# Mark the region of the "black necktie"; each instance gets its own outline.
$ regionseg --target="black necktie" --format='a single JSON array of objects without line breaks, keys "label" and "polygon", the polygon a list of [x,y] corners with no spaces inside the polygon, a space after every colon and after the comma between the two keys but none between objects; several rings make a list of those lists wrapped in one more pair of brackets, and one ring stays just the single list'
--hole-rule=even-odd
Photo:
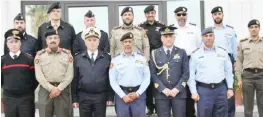
[{"label": "black necktie", "polygon": [[92,68],[94,65],[94,53],[91,54],[91,58]]},{"label": "black necktie", "polygon": [[170,58],[170,52],[169,48],[166,52],[167,54],[167,58]]},{"label": "black necktie", "polygon": [[16,59],[17,57],[17,55],[14,55],[13,58]]}]

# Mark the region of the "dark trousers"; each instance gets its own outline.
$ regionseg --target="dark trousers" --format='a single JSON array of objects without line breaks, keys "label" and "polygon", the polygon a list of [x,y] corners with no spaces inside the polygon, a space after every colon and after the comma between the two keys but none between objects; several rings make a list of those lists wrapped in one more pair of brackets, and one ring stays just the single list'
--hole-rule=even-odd
[{"label": "dark trousers", "polygon": [[155,105],[153,103],[153,83],[151,82],[146,91],[146,103],[147,109],[150,109],[148,110],[153,111],[155,109]]},{"label": "dark trousers", "polygon": [[3,96],[4,108],[5,113],[5,117],[35,117],[35,110],[34,95],[29,95],[31,96],[17,97],[13,97]]},{"label": "dark trousers", "polygon": [[[228,117],[235,117],[235,95],[232,95],[234,96],[229,99],[228,100]],[[233,67],[234,63],[234,58],[232,54],[228,54],[230,58],[232,65]],[[233,74],[235,75],[234,70],[234,66],[233,69]],[[233,77],[235,78],[235,76]]]},{"label": "dark trousers", "polygon": [[108,93],[92,94],[82,92],[80,93],[79,94],[79,109],[80,117],[106,117],[106,99],[107,95],[106,94]]},{"label": "dark trousers", "polygon": [[[195,101],[190,97],[192,97],[191,94],[190,90],[188,86],[186,86],[187,95],[186,102],[186,117],[196,117],[195,113],[195,109],[194,104],[195,106]],[[190,56],[188,56],[188,60],[190,60]]]},{"label": "dark trousers", "polygon": [[173,117],[186,117],[186,112],[185,108],[186,100],[183,98],[179,99],[155,99],[156,104],[156,108],[158,117],[171,117],[171,111],[172,109]]}]

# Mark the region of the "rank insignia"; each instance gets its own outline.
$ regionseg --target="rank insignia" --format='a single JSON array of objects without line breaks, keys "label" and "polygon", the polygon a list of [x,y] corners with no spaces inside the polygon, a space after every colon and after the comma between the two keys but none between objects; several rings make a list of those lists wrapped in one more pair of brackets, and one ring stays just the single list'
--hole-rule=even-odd
[{"label": "rank insignia", "polygon": [[147,33],[146,35],[145,33],[144,38],[148,38]]},{"label": "rank insignia", "polygon": [[160,27],[156,27],[156,30],[154,31],[159,31]]},{"label": "rank insignia", "polygon": [[154,82],[154,87],[157,88],[159,87],[159,84],[155,83]]},{"label": "rank insignia", "polygon": [[186,86],[186,82],[182,82],[182,86],[185,87]]},{"label": "rank insignia", "polygon": [[180,59],[180,55],[178,54],[176,54],[173,59]]},{"label": "rank insignia", "polygon": [[135,63],[143,64],[143,61],[136,60]]},{"label": "rank insignia", "polygon": [[71,56],[68,61],[71,62],[73,62],[73,58]]},{"label": "rank insignia", "polygon": [[114,67],[113,66],[112,62],[110,65],[110,68]]},{"label": "rank insignia", "polygon": [[39,63],[39,59],[35,59],[34,63],[37,64]]},{"label": "rank insignia", "polygon": [[224,57],[224,55],[219,53],[216,55],[219,57]]}]

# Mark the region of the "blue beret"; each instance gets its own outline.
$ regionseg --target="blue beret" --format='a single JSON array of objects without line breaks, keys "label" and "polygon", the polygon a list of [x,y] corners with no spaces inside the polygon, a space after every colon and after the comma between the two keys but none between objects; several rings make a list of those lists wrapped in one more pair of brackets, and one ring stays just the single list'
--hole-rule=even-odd
[{"label": "blue beret", "polygon": [[203,29],[202,34],[201,32],[202,36],[207,34],[210,33],[214,33],[213,28],[212,27],[208,27],[208,28]]}]

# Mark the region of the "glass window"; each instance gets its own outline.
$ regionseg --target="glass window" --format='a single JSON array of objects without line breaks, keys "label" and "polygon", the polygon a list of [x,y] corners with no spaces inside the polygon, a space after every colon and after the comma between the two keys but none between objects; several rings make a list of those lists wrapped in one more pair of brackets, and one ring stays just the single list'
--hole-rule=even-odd
[{"label": "glass window", "polygon": [[[137,25],[145,21],[146,20],[144,12],[144,9],[149,5],[143,5],[139,6],[129,6],[133,8],[134,18],[133,24],[136,25]],[[120,15],[123,9],[124,8],[128,6],[119,6],[119,23],[120,25],[124,23],[123,22],[122,19]],[[155,6],[156,14],[156,19],[158,22],[158,16],[159,18],[158,11],[158,5],[153,5]]]},{"label": "glass window", "polygon": [[84,18],[85,14],[90,10],[94,13],[96,22],[96,27],[108,33],[109,28],[108,15],[108,7],[104,6],[100,7],[72,7],[68,9],[68,15],[69,23],[73,25],[75,29],[76,33],[78,33],[84,29],[85,29]]}]

